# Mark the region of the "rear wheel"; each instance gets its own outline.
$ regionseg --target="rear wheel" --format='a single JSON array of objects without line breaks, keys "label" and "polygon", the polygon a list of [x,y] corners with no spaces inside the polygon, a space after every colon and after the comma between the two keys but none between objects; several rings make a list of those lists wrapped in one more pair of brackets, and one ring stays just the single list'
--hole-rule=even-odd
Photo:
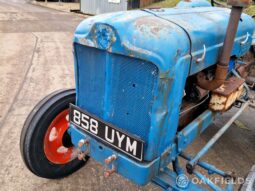
[{"label": "rear wheel", "polygon": [[69,124],[68,120],[69,104],[72,103],[74,104],[76,95],[74,89],[56,91],[45,98],[36,105],[27,118],[21,133],[20,146],[22,157],[26,165],[32,172],[38,176],[51,179],[62,178],[74,172],[83,166],[86,162],[88,158],[85,160],[80,161],[75,156],[74,148],[71,141],[71,138],[67,131]]}]

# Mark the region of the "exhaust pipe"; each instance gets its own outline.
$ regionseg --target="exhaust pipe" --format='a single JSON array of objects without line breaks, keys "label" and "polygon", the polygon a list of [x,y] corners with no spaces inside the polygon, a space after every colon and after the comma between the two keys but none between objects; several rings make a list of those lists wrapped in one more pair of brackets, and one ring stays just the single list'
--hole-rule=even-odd
[{"label": "exhaust pipe", "polygon": [[197,85],[202,88],[210,91],[214,90],[218,88],[225,82],[228,72],[228,68],[232,50],[233,47],[236,34],[243,9],[243,8],[248,6],[250,2],[250,0],[228,0],[228,5],[231,5],[232,7],[227,29],[223,46],[222,52],[218,62],[216,70],[215,77],[213,80],[209,80],[205,79],[205,76],[201,73],[197,75]]}]

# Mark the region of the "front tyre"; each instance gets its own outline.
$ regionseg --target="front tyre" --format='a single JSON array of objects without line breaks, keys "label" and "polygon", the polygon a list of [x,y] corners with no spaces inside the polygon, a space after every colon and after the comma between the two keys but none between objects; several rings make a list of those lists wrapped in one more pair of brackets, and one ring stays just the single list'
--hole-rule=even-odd
[{"label": "front tyre", "polygon": [[76,96],[74,88],[55,92],[46,97],[36,105],[27,118],[21,133],[20,144],[20,149],[23,160],[29,170],[36,175],[44,178],[53,179],[65,177],[79,169],[85,164],[87,159],[81,161],[74,157],[74,148],[72,144],[70,135],[66,132],[69,126],[68,118],[69,106],[70,103],[74,104]]}]

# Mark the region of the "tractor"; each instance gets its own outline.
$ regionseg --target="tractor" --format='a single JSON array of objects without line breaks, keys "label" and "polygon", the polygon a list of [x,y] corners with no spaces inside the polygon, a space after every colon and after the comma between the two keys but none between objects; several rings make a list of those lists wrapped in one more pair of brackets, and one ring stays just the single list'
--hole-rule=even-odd
[{"label": "tractor", "polygon": [[[242,12],[250,4],[249,0],[228,0],[227,4],[230,8],[212,6],[207,0],[186,0],[180,2],[175,8],[152,8],[104,14],[87,18],[79,24],[74,34],[73,43],[73,50],[75,74],[75,88],[56,91],[46,97],[37,104],[26,119],[21,135],[20,146],[22,157],[27,168],[37,176],[50,179],[58,179],[69,175],[84,166],[90,158],[105,166],[104,177],[110,177],[113,173],[117,173],[134,183],[142,186],[152,182],[164,190],[187,191],[210,190],[234,190],[234,174],[223,171],[201,159],[208,151],[230,127],[237,117],[248,107],[254,107],[253,98],[250,93],[250,89],[254,87],[255,82],[254,55],[254,35],[255,23],[251,16]],[[229,120],[203,147],[199,152],[189,156],[185,151],[190,144],[211,125],[217,117],[233,107],[240,108]],[[209,175],[215,174],[227,180],[228,184],[223,188],[214,183],[201,172],[200,168],[206,170]],[[195,176],[203,181],[207,187],[195,184],[190,180],[189,176]],[[186,165],[180,165],[180,157],[186,161]],[[247,188],[255,185],[254,179]]]}]

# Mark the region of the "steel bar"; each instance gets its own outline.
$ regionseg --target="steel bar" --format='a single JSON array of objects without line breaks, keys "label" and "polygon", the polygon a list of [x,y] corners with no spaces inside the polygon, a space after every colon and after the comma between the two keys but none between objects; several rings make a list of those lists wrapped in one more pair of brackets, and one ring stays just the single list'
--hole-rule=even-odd
[{"label": "steel bar", "polygon": [[174,171],[178,174],[176,175],[184,174],[183,170],[180,166],[179,161],[177,156],[176,158],[173,162],[173,167]]},{"label": "steel bar", "polygon": [[220,57],[219,56],[219,61],[217,64],[217,66],[214,79],[210,81],[204,78],[204,75],[197,75],[197,84],[202,88],[208,90],[214,90],[221,86],[224,82],[227,76],[228,72],[228,67],[234,43],[235,38],[243,8],[241,7],[233,6],[231,10],[230,16],[227,28],[226,35],[224,41],[223,46]]},{"label": "steel bar", "polygon": [[[197,165],[204,169],[206,169],[208,172],[208,174],[214,174],[214,173],[219,175],[225,178],[229,177],[233,177],[231,175],[223,171],[218,169],[214,166],[205,162],[201,161],[198,161]],[[186,160],[190,161],[192,158],[192,157],[184,153],[181,153],[180,156]]]},{"label": "steel bar", "polygon": [[194,120],[178,133],[177,137],[178,147],[178,152],[182,152],[183,151],[195,140],[197,136],[203,133],[209,126],[213,121],[217,115],[216,116],[216,112],[212,112],[211,110],[206,110],[201,114]]},{"label": "steel bar", "polygon": [[196,155],[193,159],[188,162],[187,166],[186,166],[189,173],[192,173],[193,171],[194,165],[196,165],[199,159],[207,153],[207,152],[215,143],[229,128],[234,121],[238,118],[245,109],[249,106],[250,102],[248,100],[236,113],[219,131],[210,139],[207,143]]},{"label": "steel bar", "polygon": [[234,7],[233,5],[231,12],[226,34],[222,51],[219,61],[219,64],[224,66],[228,66],[232,50],[234,43],[234,41],[238,27],[243,8],[241,7]]}]

